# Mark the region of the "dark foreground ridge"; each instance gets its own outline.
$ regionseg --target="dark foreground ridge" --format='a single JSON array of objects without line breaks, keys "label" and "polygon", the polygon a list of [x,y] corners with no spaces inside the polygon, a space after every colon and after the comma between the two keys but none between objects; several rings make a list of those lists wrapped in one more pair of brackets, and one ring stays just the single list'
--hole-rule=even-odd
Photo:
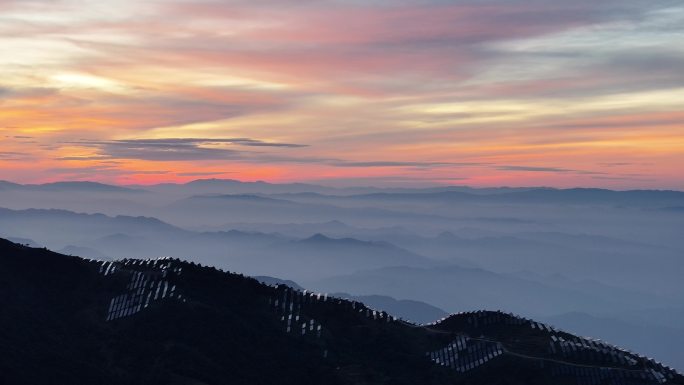
[{"label": "dark foreground ridge", "polygon": [[413,325],[360,303],[293,289],[284,285],[268,286],[254,279],[174,259],[103,261],[87,260],[23,246],[0,239],[0,384],[424,384],[627,385],[684,384],[684,376],[654,361],[596,340],[578,337],[511,314],[484,311],[456,314],[432,325]]}]

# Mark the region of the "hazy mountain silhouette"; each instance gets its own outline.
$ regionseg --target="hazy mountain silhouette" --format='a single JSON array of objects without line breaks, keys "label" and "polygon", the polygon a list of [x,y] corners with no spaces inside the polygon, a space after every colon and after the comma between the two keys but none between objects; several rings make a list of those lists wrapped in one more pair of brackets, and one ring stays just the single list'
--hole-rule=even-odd
[{"label": "hazy mountain silhouette", "polygon": [[94,256],[123,257],[140,255],[151,256],[176,256],[192,255],[197,261],[223,267],[233,267],[252,274],[274,275],[283,274],[295,279],[303,278],[310,279],[359,270],[398,265],[419,266],[435,265],[434,261],[387,243],[363,241],[352,239],[334,239],[319,235],[303,239],[295,239],[272,234],[236,231],[220,232],[195,232],[182,229],[150,217],[109,216],[98,214],[79,214],[62,210],[14,210],[0,209],[0,235],[25,238],[32,234],[40,236],[41,244],[57,249],[80,247],[90,250],[87,254]]},{"label": "hazy mountain silhouette", "polygon": [[302,291],[305,289],[295,282],[291,280],[286,280],[274,277],[266,276],[254,276],[253,278],[263,283],[271,286],[280,285],[285,285],[291,288]]},{"label": "hazy mountain silhouette", "polygon": [[[332,296],[351,300],[363,303],[375,309],[384,311],[406,320],[410,320],[421,324],[433,322],[445,317],[449,314],[445,311],[422,301],[406,300],[398,300],[389,296],[375,295],[366,295],[354,296],[347,293],[333,293]],[[285,280],[273,277],[263,276],[253,277],[263,283],[271,285],[282,284],[298,290],[306,290],[292,280]]]},{"label": "hazy mountain silhouette", "polygon": [[543,203],[564,203],[568,204],[587,203],[599,203],[647,205],[684,202],[684,192],[668,190],[639,190],[617,191],[604,189],[584,188],[561,189],[547,188],[531,188],[513,191],[507,190],[494,191],[490,189],[487,194],[459,191],[423,192],[415,193],[378,193],[348,196],[347,199],[384,201],[403,201],[420,200],[438,202],[482,202]]},{"label": "hazy mountain silhouette", "polygon": [[393,297],[424,301],[446,309],[460,309],[497,308],[524,314],[552,315],[580,309],[596,312],[624,309],[620,304],[612,302],[602,297],[574,289],[552,286],[538,282],[527,280],[511,275],[504,275],[481,269],[467,268],[455,266],[441,266],[434,268],[399,267],[388,267],[308,282],[302,282],[306,287],[331,292],[343,291],[347,288],[353,288],[353,295],[372,294],[389,295]]},{"label": "hazy mountain silhouette", "polygon": [[425,193],[433,193],[450,191],[465,192],[476,194],[492,194],[527,190],[532,188],[511,188],[507,187],[495,188],[475,188],[464,186],[429,187],[419,188],[385,187],[362,186],[358,187],[332,187],[307,183],[270,183],[262,181],[248,182],[230,179],[200,179],[185,183],[165,183],[153,185],[134,185],[126,187],[137,189],[143,189],[152,191],[190,195],[213,194],[282,194],[286,196],[295,195],[308,195],[309,197],[330,195],[335,196],[342,196],[377,193],[390,193],[395,194],[412,193],[418,191]]},{"label": "hazy mountain silhouette", "polygon": [[69,181],[40,184],[18,184],[5,181],[0,181],[0,190],[40,191],[47,192],[119,192],[136,193],[145,192],[141,189],[135,189],[87,181]]},{"label": "hazy mountain silhouette", "polygon": [[21,185],[19,184],[0,180],[0,190],[11,190],[20,189],[21,187]]},{"label": "hazy mountain silhouette", "polygon": [[437,321],[449,315],[446,311],[422,301],[398,299],[389,296],[379,295],[359,295],[355,296],[347,293],[332,293],[333,296],[361,302],[375,309],[385,311],[398,317],[406,320],[420,324],[425,324]]}]

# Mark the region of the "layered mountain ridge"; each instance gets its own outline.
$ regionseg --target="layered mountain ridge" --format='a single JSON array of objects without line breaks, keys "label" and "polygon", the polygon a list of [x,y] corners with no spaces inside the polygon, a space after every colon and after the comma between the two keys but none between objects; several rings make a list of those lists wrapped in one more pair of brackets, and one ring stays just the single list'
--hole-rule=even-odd
[{"label": "layered mountain ridge", "polygon": [[600,341],[575,336],[534,321],[503,312],[483,311],[454,314],[433,324],[419,325],[398,319],[385,312],[369,308],[362,303],[278,285],[268,285],[245,276],[171,258],[106,261],[89,260],[27,247],[1,240],[0,249],[0,343],[0,371],[6,384],[62,384],[66,383],[135,384],[439,384],[684,384],[684,376],[667,366]]}]

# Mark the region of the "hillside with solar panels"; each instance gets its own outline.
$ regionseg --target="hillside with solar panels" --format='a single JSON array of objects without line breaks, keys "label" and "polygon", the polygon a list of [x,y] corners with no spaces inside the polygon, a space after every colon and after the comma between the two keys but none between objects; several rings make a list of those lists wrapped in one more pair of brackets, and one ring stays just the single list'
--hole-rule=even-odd
[{"label": "hillside with solar panels", "polygon": [[472,384],[635,385],[684,384],[684,375],[656,361],[596,339],[569,334],[545,324],[500,311],[484,311],[457,313],[431,324],[417,325],[358,302],[276,284],[268,285],[243,275],[170,258],[105,261],[66,256],[1,240],[0,251],[0,384]]}]

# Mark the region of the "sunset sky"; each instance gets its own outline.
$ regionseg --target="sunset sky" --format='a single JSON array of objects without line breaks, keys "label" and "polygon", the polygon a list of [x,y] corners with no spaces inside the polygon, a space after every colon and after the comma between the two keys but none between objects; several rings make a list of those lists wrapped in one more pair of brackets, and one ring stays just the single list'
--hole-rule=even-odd
[{"label": "sunset sky", "polygon": [[186,181],[209,177],[248,180],[323,182],[338,185],[541,185],[562,187],[657,188],[684,189],[684,3],[680,1],[552,0],[505,1],[299,0],[199,1],[149,0],[0,0],[0,179],[26,183],[85,180],[124,184]]}]

